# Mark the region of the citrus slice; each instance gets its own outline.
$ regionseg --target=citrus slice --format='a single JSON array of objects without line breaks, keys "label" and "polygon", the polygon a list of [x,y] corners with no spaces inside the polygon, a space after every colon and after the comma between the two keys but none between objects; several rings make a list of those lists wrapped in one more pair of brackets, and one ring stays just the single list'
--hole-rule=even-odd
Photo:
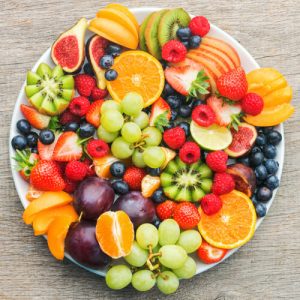
[{"label": "citrus slice", "polygon": [[134,239],[134,230],[133,225],[130,219],[126,213],[122,211],[113,212],[109,211],[104,213],[98,218],[96,228],[96,237],[99,244],[103,252],[115,259],[128,255],[131,251]]},{"label": "citrus slice", "polygon": [[256,214],[255,209],[249,197],[239,191],[233,190],[232,192],[220,196],[223,204],[221,210],[215,214],[210,216],[205,214],[199,206],[199,212],[201,216],[201,219],[198,225],[198,228],[203,238],[210,244],[218,248],[231,249],[239,247],[243,245],[251,239],[254,234],[256,222]]},{"label": "citrus slice", "polygon": [[222,127],[215,124],[212,125],[208,127],[202,127],[198,125],[193,121],[191,121],[190,130],[191,130],[191,134],[194,140],[203,148],[209,150],[213,150],[213,151],[225,149],[226,148],[231,144],[232,140],[232,135],[230,131],[227,127]]},{"label": "citrus slice", "polygon": [[121,102],[125,95],[130,92],[136,92],[142,96],[144,100],[144,105],[145,107],[150,105],[158,99],[162,92],[164,85],[164,71],[159,61],[149,54],[143,51],[127,51],[123,53],[115,60],[113,68],[117,71],[118,75],[116,80],[107,82],[107,87],[112,98],[116,101]]}]

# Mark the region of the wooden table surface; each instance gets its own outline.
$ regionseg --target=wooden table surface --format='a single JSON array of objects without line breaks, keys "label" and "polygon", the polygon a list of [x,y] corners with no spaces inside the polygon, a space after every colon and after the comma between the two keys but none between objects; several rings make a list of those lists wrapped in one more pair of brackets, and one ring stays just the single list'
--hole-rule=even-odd
[{"label": "wooden table surface", "polygon": [[[285,125],[286,156],[281,184],[271,210],[252,240],[235,254],[220,265],[190,280],[182,282],[177,293],[167,299],[300,299],[300,203],[299,199],[300,173],[300,106],[299,97],[300,75],[300,0],[225,0],[203,1],[196,0],[182,2],[178,0],[124,1],[129,7],[151,5],[171,7],[182,6],[195,15],[205,15],[211,21],[229,33],[245,46],[261,66],[271,66],[280,70],[287,78],[294,90],[294,104],[297,110],[295,115]],[[76,266],[68,261],[58,262],[49,253],[45,239],[41,237],[34,237],[31,228],[23,224],[21,217],[23,208],[18,198],[11,175],[8,157],[8,135],[11,119],[12,111],[27,70],[31,68],[39,57],[51,44],[59,33],[70,26],[83,15],[88,18],[93,17],[98,9],[108,2],[73,0],[60,1],[56,0],[0,0],[0,33],[1,38],[0,57],[0,147],[1,151],[0,182],[0,299],[146,299],[161,299],[165,297],[155,289],[145,294],[137,293],[130,287],[121,292],[115,292],[108,289],[102,279]]]}]

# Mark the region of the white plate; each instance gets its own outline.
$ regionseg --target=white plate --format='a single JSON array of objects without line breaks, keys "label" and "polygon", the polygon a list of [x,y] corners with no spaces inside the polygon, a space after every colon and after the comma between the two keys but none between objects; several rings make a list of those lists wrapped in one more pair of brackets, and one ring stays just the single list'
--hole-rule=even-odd
[{"label": "white plate", "polygon": [[[24,208],[29,204],[25,196],[29,185],[21,178],[19,174],[14,168],[15,162],[12,158],[15,154],[10,142],[13,136],[17,135],[16,122],[23,117],[23,116],[19,108],[21,103],[28,104],[24,91],[25,81],[19,94],[13,113],[10,131],[9,147],[11,168],[12,168],[12,173],[16,188],[22,204]],[[233,46],[240,56],[241,63],[246,72],[259,68],[259,66],[252,56],[248,52],[247,50],[228,34],[216,26],[211,23],[211,29],[209,35],[223,40]],[[284,158],[284,144],[283,127],[281,124],[278,128],[283,137],[281,144],[277,148],[278,153],[276,159],[279,163],[279,170],[277,175],[280,180]],[[140,24],[146,16],[152,12],[161,9],[156,7],[144,7],[140,8],[135,8],[131,10],[135,14]],[[50,57],[50,47],[39,59],[33,68],[34,71],[40,63],[44,62],[54,67],[54,65]],[[70,260],[91,272],[92,272],[98,275],[105,276],[105,268],[95,270],[81,265],[75,261],[70,256],[66,255]],[[205,265],[197,260],[197,274],[201,273],[215,266],[216,264]],[[268,211],[276,195],[276,191],[274,191],[272,199],[267,204]],[[228,253],[223,260],[224,260],[238,250],[235,249],[228,252]],[[264,218],[260,218],[257,223],[256,228],[258,228]],[[92,34],[88,33],[86,38],[88,39]],[[24,74],[25,79],[26,74]]]}]

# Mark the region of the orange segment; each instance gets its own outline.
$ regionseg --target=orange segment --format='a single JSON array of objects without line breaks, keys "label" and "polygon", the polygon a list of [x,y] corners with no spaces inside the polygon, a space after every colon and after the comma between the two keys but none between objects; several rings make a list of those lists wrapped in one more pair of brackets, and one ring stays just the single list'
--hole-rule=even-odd
[{"label": "orange segment", "polygon": [[113,68],[117,71],[118,75],[116,80],[107,82],[107,87],[112,97],[115,101],[121,102],[125,95],[130,92],[136,92],[142,96],[145,103],[145,107],[150,105],[158,99],[162,92],[164,85],[164,72],[161,65],[158,60],[149,54],[143,51],[127,51],[123,53],[115,60]]},{"label": "orange segment", "polygon": [[267,95],[263,97],[264,103],[264,107],[270,107],[278,105],[285,103],[289,103],[292,99],[292,93],[293,95],[292,89],[290,86],[286,86],[286,87],[276,90],[273,91]]},{"label": "orange segment", "polygon": [[151,197],[155,190],[156,191],[160,186],[160,177],[156,176],[146,175],[142,180],[141,184],[141,188],[142,194],[144,197]]},{"label": "orange segment", "polygon": [[119,160],[110,154],[109,154],[103,157],[94,159],[93,162],[93,163],[95,167],[95,171],[98,177],[107,179],[110,178],[111,178],[110,169],[111,164]]},{"label": "orange segment", "polygon": [[98,218],[96,226],[96,237],[99,244],[103,252],[115,259],[128,255],[131,251],[134,239],[134,230],[133,225],[130,219],[126,213],[122,211],[113,212],[109,211],[104,213]]},{"label": "orange segment", "polygon": [[238,191],[234,190],[228,194],[220,196],[223,205],[220,211],[213,215],[207,216],[199,206],[199,212],[201,216],[201,219],[198,225],[198,228],[203,238],[210,244],[218,248],[231,249],[239,247],[243,245],[251,239],[255,232],[256,220],[256,211],[249,197]]},{"label": "orange segment", "polygon": [[161,147],[161,148],[165,154],[166,159],[165,160],[165,161],[161,167],[160,167],[162,171],[165,167],[166,167],[169,162],[175,158],[176,154],[176,152],[170,149],[165,147]]}]

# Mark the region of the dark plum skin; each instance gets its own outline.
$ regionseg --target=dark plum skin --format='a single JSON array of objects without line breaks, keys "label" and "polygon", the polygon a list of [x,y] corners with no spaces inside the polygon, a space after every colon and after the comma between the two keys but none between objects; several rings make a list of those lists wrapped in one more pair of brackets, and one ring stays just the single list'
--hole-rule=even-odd
[{"label": "dark plum skin", "polygon": [[96,220],[104,212],[110,210],[114,200],[115,194],[109,182],[103,179],[96,177],[89,177],[80,183],[74,194],[74,206],[79,216],[82,212],[82,217],[87,220]]},{"label": "dark plum skin", "polygon": [[104,253],[101,249],[96,239],[95,232],[95,226],[94,222],[86,221],[82,221],[78,223],[73,223],[69,229],[68,233],[65,240],[65,248],[69,255],[78,262],[83,265],[95,268],[99,267],[103,267],[107,265],[112,259]]},{"label": "dark plum skin", "polygon": [[144,223],[151,223],[155,216],[155,207],[151,199],[146,198],[139,192],[133,191],[119,197],[113,205],[112,210],[115,211],[122,210],[127,213],[133,223],[135,228]]}]

